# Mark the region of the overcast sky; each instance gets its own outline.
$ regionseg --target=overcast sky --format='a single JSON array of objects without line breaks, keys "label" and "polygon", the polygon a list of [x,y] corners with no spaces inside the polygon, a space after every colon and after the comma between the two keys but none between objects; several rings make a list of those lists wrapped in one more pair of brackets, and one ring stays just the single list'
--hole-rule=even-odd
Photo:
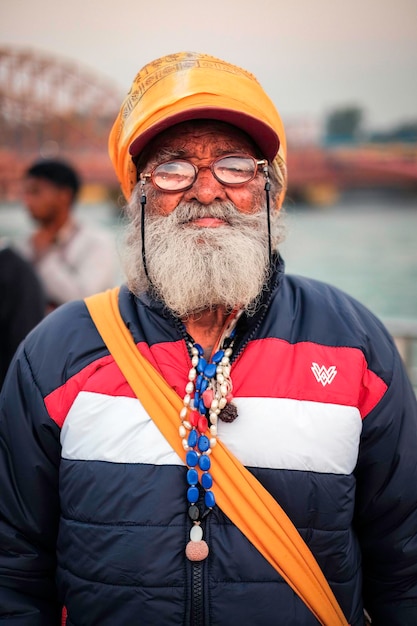
[{"label": "overcast sky", "polygon": [[15,0],[11,2],[0,0],[0,45],[11,44],[32,48],[78,62],[109,79],[121,88],[122,93],[127,92],[136,73],[145,63],[162,55],[182,50],[205,52],[242,66],[256,75],[285,119],[322,119],[326,113],[342,105],[363,106],[370,127],[382,129],[417,117],[417,0],[204,0],[65,0]]}]

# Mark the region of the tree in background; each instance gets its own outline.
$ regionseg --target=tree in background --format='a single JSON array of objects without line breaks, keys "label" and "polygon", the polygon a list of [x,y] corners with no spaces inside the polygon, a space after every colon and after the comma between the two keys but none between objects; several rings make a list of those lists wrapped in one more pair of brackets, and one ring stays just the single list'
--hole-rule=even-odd
[{"label": "tree in background", "polygon": [[358,140],[362,136],[363,113],[362,107],[354,106],[349,106],[334,110],[327,115],[325,122],[325,140],[326,144],[348,143],[352,143]]}]

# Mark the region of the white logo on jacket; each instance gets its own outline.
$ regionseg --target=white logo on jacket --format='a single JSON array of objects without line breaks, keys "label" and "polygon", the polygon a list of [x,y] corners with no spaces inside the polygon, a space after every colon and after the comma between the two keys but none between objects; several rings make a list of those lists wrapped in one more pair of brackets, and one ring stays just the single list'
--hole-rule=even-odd
[{"label": "white logo on jacket", "polygon": [[324,386],[327,384],[331,384],[335,377],[337,373],[336,366],[331,366],[327,368],[323,366],[319,366],[317,363],[313,362],[311,368],[316,380]]}]

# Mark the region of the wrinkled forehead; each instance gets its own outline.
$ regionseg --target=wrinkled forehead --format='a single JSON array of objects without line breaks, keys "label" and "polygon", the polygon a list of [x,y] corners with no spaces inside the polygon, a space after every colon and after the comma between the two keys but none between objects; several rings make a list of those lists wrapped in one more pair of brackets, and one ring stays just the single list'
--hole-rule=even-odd
[{"label": "wrinkled forehead", "polygon": [[258,157],[262,156],[253,141],[247,134],[236,127],[227,123],[209,120],[192,120],[175,125],[162,132],[150,142],[142,153],[138,162],[141,165],[164,156],[174,156],[188,157],[197,156],[203,150],[209,150],[213,156],[219,155],[229,152],[243,152]]}]

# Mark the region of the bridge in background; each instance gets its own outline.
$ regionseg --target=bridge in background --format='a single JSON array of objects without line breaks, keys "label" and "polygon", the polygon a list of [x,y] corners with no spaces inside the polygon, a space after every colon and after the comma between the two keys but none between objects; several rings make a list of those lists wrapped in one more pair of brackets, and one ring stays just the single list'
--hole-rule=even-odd
[{"label": "bridge in background", "polygon": [[12,200],[18,197],[22,172],[34,160],[43,157],[58,157],[67,159],[79,169],[85,183],[109,187],[118,185],[107,154],[107,137],[124,96],[114,85],[72,62],[34,51],[11,47],[0,47],[0,198]]},{"label": "bridge in background", "polygon": [[[29,164],[41,157],[59,157],[67,159],[75,165],[80,172],[86,189],[115,190],[119,187],[107,153],[107,138],[124,96],[115,86],[72,62],[34,51],[0,46],[0,200],[15,200],[19,197],[22,173]],[[292,141],[290,134],[288,163],[289,179],[288,194],[291,198],[305,200],[314,204],[330,204],[343,189],[359,188],[392,187],[417,190],[417,146],[387,144],[383,146],[367,145],[327,148]]]}]

